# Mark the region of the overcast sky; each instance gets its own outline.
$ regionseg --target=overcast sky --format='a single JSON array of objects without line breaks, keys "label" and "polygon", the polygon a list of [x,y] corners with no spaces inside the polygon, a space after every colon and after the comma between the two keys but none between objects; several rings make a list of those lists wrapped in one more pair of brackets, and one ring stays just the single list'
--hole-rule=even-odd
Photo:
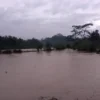
[{"label": "overcast sky", "polygon": [[40,38],[48,37],[54,35],[58,33],[63,33],[61,34],[66,35],[70,34],[71,28],[72,25],[83,24],[89,22],[93,22],[95,27],[99,29],[100,23],[100,0],[0,0],[0,35],[11,35],[24,38],[33,38],[33,37],[41,39]]}]

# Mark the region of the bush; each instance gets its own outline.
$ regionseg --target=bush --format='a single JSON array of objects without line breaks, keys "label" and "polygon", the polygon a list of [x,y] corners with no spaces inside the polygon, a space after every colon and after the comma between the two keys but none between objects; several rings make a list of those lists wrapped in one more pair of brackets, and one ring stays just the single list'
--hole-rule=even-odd
[{"label": "bush", "polygon": [[48,41],[45,45],[45,46],[44,50],[47,51],[52,51],[52,46]]},{"label": "bush", "polygon": [[73,45],[73,49],[75,49],[79,51],[90,52],[95,52],[96,50],[95,44],[94,46],[91,41],[87,40],[81,40],[79,41]]},{"label": "bush", "polygon": [[15,50],[17,49],[13,50],[13,53],[22,53],[22,50],[18,49],[20,50]]},{"label": "bush", "polygon": [[53,47],[57,50],[62,50],[66,49],[66,46],[65,46],[61,44],[57,44]]},{"label": "bush", "polygon": [[66,48],[71,48],[71,46],[72,45],[68,44],[67,43]]},{"label": "bush", "polygon": [[4,54],[11,54],[13,52],[10,50],[5,50],[1,52]]}]

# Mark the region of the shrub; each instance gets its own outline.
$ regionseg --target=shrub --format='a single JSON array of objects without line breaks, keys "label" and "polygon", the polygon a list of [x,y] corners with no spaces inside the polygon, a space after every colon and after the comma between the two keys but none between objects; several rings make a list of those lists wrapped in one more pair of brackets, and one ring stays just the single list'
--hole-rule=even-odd
[{"label": "shrub", "polygon": [[17,49],[13,50],[13,53],[22,53],[22,50],[18,49],[20,50],[15,50]]},{"label": "shrub", "polygon": [[4,54],[11,54],[13,52],[10,50],[5,50],[1,52]]}]

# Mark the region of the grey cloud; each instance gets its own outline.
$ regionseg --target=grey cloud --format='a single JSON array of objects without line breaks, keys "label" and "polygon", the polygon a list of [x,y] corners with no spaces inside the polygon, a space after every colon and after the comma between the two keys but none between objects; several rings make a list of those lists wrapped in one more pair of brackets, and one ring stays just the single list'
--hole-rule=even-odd
[{"label": "grey cloud", "polygon": [[[100,15],[99,13],[100,9],[99,4],[100,4],[99,0],[86,0],[82,1],[78,0],[40,0],[10,0],[10,2],[7,1],[9,0],[3,0],[6,2],[3,2],[0,0],[0,35],[11,35],[26,38],[33,38],[31,37],[41,38],[51,36],[57,33],[61,33],[65,35],[72,34],[70,33],[71,29],[71,26],[74,24],[82,24],[88,22],[96,21],[100,20]],[[98,28],[100,27],[98,26],[97,26]]]}]

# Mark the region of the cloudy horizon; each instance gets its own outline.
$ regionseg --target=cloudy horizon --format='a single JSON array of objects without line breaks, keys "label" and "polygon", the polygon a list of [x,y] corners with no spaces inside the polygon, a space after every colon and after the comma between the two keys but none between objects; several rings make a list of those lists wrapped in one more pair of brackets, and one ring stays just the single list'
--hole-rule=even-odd
[{"label": "cloudy horizon", "polygon": [[99,29],[100,27],[100,6],[100,1],[98,0],[83,0],[85,1],[77,0],[37,0],[0,0],[0,35],[10,35],[19,37],[27,39],[28,38],[34,38],[32,37],[38,38],[38,39],[52,36],[58,33],[60,33],[64,35],[68,35],[71,34],[71,26],[73,25],[77,25],[86,23],[91,22],[93,23],[95,28]]}]

